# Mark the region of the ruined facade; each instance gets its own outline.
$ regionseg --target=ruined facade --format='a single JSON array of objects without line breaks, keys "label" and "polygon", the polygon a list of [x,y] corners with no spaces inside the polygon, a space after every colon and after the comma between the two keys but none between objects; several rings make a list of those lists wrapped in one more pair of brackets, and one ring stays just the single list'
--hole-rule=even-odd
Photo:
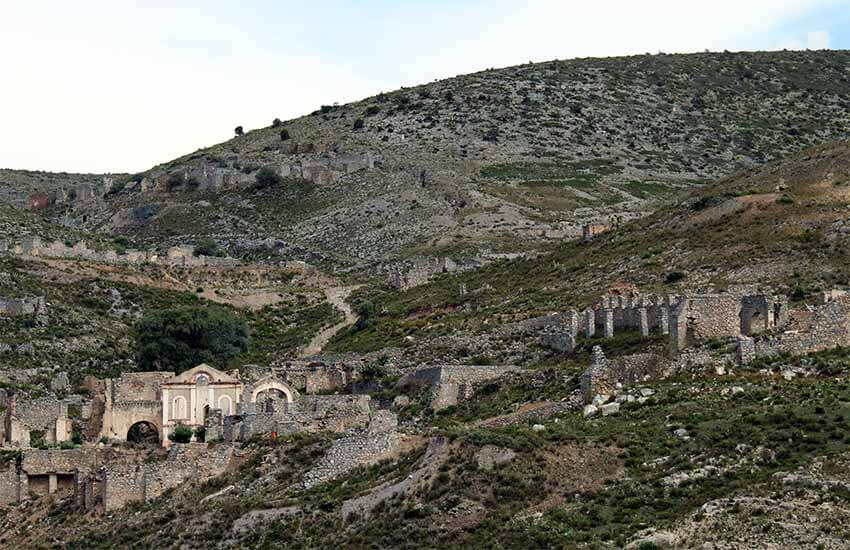
[{"label": "ruined facade", "polygon": [[653,333],[669,336],[670,351],[674,355],[695,344],[773,330],[785,326],[788,321],[788,300],[785,296],[718,294],[690,294],[682,296],[645,296],[634,293],[626,295],[605,295],[597,303],[581,312],[573,310],[560,314],[555,323],[548,323],[541,331],[540,341],[542,345],[564,352],[573,352],[579,336],[612,338],[617,330],[633,330],[646,337]]}]

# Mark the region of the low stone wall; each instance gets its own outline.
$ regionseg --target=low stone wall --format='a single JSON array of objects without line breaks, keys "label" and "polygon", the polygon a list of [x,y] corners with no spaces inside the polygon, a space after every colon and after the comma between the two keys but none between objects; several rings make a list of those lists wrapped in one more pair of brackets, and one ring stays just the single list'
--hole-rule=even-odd
[{"label": "low stone wall", "polygon": [[81,241],[70,247],[60,240],[45,244],[39,236],[26,236],[21,238],[20,243],[8,249],[14,253],[23,256],[87,260],[105,263],[136,265],[141,264],[154,264],[174,266],[227,266],[240,264],[237,259],[226,257],[213,257],[194,254],[194,248],[190,246],[173,247],[167,250],[165,256],[153,251],[128,250],[125,254],[119,254],[114,250],[100,251],[88,248],[87,242]]}]

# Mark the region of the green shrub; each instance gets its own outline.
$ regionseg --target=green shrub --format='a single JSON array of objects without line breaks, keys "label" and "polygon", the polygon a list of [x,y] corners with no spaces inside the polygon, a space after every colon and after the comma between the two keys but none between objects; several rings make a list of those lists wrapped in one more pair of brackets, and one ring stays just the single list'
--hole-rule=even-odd
[{"label": "green shrub", "polygon": [[665,284],[671,284],[680,281],[686,278],[686,274],[682,272],[677,271],[673,271],[668,273],[665,278]]},{"label": "green shrub", "polygon": [[225,254],[214,239],[210,238],[207,238],[200,241],[194,248],[194,255],[197,256],[201,255],[213,257],[223,257]]},{"label": "green shrub", "polygon": [[355,120],[353,127],[354,130],[358,130],[363,128],[365,123],[363,119],[359,118]]},{"label": "green shrub", "polygon": [[286,141],[290,139],[290,135],[289,130],[285,128],[280,131],[280,137],[281,141]]},{"label": "green shrub", "polygon": [[368,116],[373,116],[379,113],[381,109],[377,106],[373,105],[374,106],[369,106],[366,110],[365,115]]},{"label": "green shrub", "polygon": [[201,363],[225,364],[249,349],[249,332],[246,322],[230,310],[220,307],[182,306],[168,309],[149,311],[134,326],[135,347],[137,364],[141,370],[170,371],[182,372]]},{"label": "green shrub", "polygon": [[257,173],[255,177],[256,178],[255,189],[263,189],[279,185],[282,181],[281,176],[271,168],[267,167],[262,167]]},{"label": "green shrub", "polygon": [[168,437],[170,441],[177,443],[188,443],[192,440],[193,433],[192,429],[186,426],[181,423],[178,423]]},{"label": "green shrub", "polygon": [[236,136],[240,136],[244,135],[244,131],[242,126],[237,126],[234,130]]},{"label": "green shrub", "polygon": [[279,118],[275,118],[272,123],[272,127],[275,128],[281,126],[282,122]]}]

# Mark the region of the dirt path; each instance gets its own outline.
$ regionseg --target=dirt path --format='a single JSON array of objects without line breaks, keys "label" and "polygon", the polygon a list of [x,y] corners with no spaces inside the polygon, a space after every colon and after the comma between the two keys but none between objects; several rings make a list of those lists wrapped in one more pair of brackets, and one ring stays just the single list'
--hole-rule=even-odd
[{"label": "dirt path", "polygon": [[358,316],[354,312],[345,300],[356,287],[356,285],[351,287],[332,287],[324,289],[327,300],[338,309],[344,313],[344,320],[319,332],[311,341],[308,345],[299,355],[303,358],[318,354],[336,333],[348,326],[352,325],[358,320]]}]

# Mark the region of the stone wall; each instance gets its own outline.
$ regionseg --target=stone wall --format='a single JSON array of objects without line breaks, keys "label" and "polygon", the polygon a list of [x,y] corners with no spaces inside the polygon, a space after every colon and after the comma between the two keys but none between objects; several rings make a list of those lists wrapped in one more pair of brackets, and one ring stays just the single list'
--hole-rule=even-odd
[{"label": "stone wall", "polygon": [[44,296],[38,297],[14,299],[0,297],[0,315],[5,316],[47,315],[47,306]]},{"label": "stone wall", "polygon": [[611,225],[604,223],[587,223],[582,228],[582,240],[586,242],[590,241],[594,237],[598,235],[611,229]]},{"label": "stone wall", "polygon": [[850,296],[839,296],[808,311],[795,312],[795,323],[794,330],[789,330],[779,333],[769,333],[749,338],[739,338],[739,361],[745,364],[754,358],[774,355],[782,353],[799,354],[809,353],[840,346],[850,346]]},{"label": "stone wall", "polygon": [[594,346],[590,365],[580,377],[580,386],[583,399],[588,403],[597,395],[613,395],[618,386],[632,384],[637,382],[660,377],[668,373],[671,367],[670,361],[666,358],[656,354],[648,353],[628,355],[609,360],[605,356],[600,346]]},{"label": "stone wall", "polygon": [[398,448],[402,437],[396,432],[397,424],[397,416],[389,411],[383,410],[376,412],[372,418],[367,429],[336,440],[326,454],[317,464],[314,468],[304,475],[303,488],[308,489],[334,478],[362,465],[372,464],[386,457]]},{"label": "stone wall", "polygon": [[18,245],[9,248],[13,253],[26,256],[56,258],[79,259],[107,263],[136,265],[145,263],[174,266],[226,266],[240,264],[237,259],[226,257],[213,257],[194,254],[194,248],[190,246],[172,247],[163,255],[150,251],[129,250],[123,254],[119,254],[114,250],[108,250],[100,251],[89,248],[87,243],[82,241],[70,246],[61,241],[55,241],[45,244],[38,236],[24,236]]},{"label": "stone wall", "polygon": [[[233,455],[233,446],[222,444],[215,445],[195,444],[171,446],[166,460],[162,462],[139,464],[120,464],[104,466],[101,471],[100,489],[105,510],[114,510],[134,501],[143,501],[155,498],[168,489],[178,486],[189,479],[200,482],[224,473]],[[78,484],[78,491],[85,491],[85,482]]]},{"label": "stone wall", "polygon": [[6,442],[11,445],[25,448],[30,446],[32,432],[42,432],[44,442],[50,444],[60,443],[69,439],[71,430],[71,422],[68,416],[68,403],[62,400],[51,397],[31,399],[16,396],[12,398],[6,413]]},{"label": "stone wall", "polygon": [[426,283],[433,277],[442,273],[449,273],[458,271],[458,266],[452,259],[445,257],[437,258],[418,258],[405,262],[398,266],[392,268],[388,280],[390,286],[400,289],[409,289]]},{"label": "stone wall", "polygon": [[505,374],[519,370],[517,366],[434,366],[420,369],[404,377],[401,382],[416,381],[423,382],[431,385],[434,397],[430,406],[435,410],[439,410],[456,404],[471,397],[477,386],[488,381],[495,379]]},{"label": "stone wall", "polygon": [[246,440],[257,434],[268,434],[274,432],[280,434],[308,431],[314,432],[326,430],[340,432],[355,428],[365,427],[370,421],[370,397],[366,395],[332,395],[330,396],[302,396],[295,402],[286,404],[283,410],[269,412],[257,411],[255,407],[246,407],[251,411],[240,414],[221,417],[210,415],[207,424],[208,437],[220,437],[226,441]]},{"label": "stone wall", "polygon": [[669,336],[671,354],[675,355],[690,346],[712,340],[720,340],[783,327],[788,323],[788,302],[785,296],[725,294],[691,294],[683,296],[645,296],[633,293],[626,295],[605,295],[600,300],[580,313],[574,310],[564,312],[560,318],[546,317],[557,321],[544,324],[540,330],[540,345],[562,352],[573,352],[580,334],[588,338],[600,335],[604,338],[612,338],[617,330],[634,330],[646,338],[653,332]]}]

